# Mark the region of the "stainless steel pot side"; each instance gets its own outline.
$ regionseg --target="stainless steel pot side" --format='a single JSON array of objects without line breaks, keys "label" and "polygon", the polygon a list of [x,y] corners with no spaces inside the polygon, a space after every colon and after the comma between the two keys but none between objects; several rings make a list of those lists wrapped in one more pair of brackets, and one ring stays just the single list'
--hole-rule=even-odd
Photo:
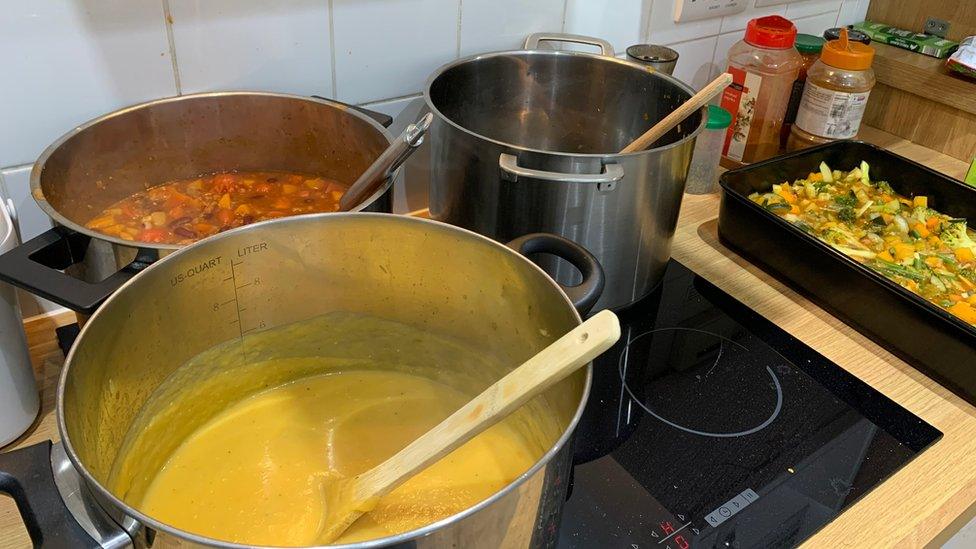
[{"label": "stainless steel pot side", "polygon": [[[316,98],[261,92],[212,92],[155,100],[121,109],[87,122],[69,131],[48,147],[35,162],[30,177],[31,192],[41,208],[58,226],[0,260],[0,277],[76,310],[93,309],[104,296],[141,268],[180,246],[128,241],[85,228],[86,223],[111,204],[134,193],[169,180],[222,171],[291,171],[328,176],[350,184],[387,148],[393,137],[374,119],[343,104]],[[65,262],[75,262],[67,270],[70,277],[24,258],[57,248],[72,249]],[[353,211],[392,211],[392,185],[399,172]]]},{"label": "stainless steel pot side", "polygon": [[[311,215],[274,220],[228,231],[172,253],[123,285],[91,317],[68,356],[59,382],[56,419],[72,470],[79,471],[87,505],[75,504],[90,514],[111,516],[114,532],[99,533],[101,540],[131,539],[136,546],[169,547],[241,547],[229,543],[208,539],[168,526],[125,503],[105,484],[129,426],[156,387],[187,359],[223,341],[238,341],[246,348],[251,327],[273,328],[332,311],[352,311],[400,321],[470,343],[502,358],[506,369],[517,365],[582,321],[571,301],[543,271],[513,249],[471,232],[434,221],[398,216],[364,213]],[[525,547],[552,544],[572,461],[570,438],[582,412],[592,375],[589,366],[540,395],[558,427],[539,437],[544,453],[532,468],[490,498],[458,514],[418,530],[349,547]],[[11,456],[0,454],[0,480],[9,469]],[[469,379],[472,365],[454,364],[460,378]]]},{"label": "stainless steel pot side", "polygon": [[[508,51],[471,56],[440,67],[427,81],[425,101],[436,117],[428,136],[431,146],[430,217],[461,226],[502,241],[527,232],[554,232],[581,244],[598,258],[607,275],[607,284],[597,308],[620,308],[649,293],[661,278],[668,259],[695,138],[705,123],[704,109],[664,136],[653,149],[626,155],[615,154],[694,94],[692,88],[670,76],[626,60],[615,58],[611,44],[595,38],[556,34],[529,36],[524,51]],[[539,49],[539,42],[548,40],[587,43],[601,48],[601,54]],[[568,265],[548,260],[540,264],[559,281],[568,284],[576,275]]]}]

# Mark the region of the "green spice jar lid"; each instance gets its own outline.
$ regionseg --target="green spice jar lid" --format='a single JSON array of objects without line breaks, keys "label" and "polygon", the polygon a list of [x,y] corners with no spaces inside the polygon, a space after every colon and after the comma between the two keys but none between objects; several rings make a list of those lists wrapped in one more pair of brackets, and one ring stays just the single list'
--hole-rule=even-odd
[{"label": "green spice jar lid", "polygon": [[708,105],[708,112],[707,116],[706,129],[713,130],[725,129],[731,124],[732,118],[731,114],[727,110],[715,105]]},{"label": "green spice jar lid", "polygon": [[797,35],[795,47],[801,54],[819,54],[821,51],[826,41],[821,37],[803,33]]}]

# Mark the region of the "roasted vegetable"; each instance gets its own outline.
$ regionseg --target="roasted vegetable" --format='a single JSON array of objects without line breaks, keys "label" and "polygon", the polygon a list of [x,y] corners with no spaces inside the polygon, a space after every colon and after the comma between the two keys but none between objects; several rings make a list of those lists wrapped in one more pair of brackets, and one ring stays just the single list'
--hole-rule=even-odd
[{"label": "roasted vegetable", "polygon": [[966,321],[976,326],[976,233],[968,228],[967,220],[948,216],[935,210],[927,196],[904,197],[897,195],[886,181],[870,181],[870,166],[862,161],[859,166],[847,172],[839,172],[822,163],[804,179],[773,185],[770,192],[750,194],[750,199],[830,245],[837,250]]}]

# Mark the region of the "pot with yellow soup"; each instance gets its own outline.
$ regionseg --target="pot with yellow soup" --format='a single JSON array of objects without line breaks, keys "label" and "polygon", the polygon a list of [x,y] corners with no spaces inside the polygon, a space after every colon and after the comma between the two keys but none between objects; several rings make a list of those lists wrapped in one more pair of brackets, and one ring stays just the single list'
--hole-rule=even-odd
[{"label": "pot with yellow soup", "polygon": [[[551,235],[529,235],[505,246],[465,230],[432,221],[379,214],[330,214],[281,219],[243,227],[186,247],[157,262],[113,294],[85,326],[67,359],[59,385],[57,415],[63,447],[46,443],[0,455],[0,489],[14,496],[35,542],[72,547],[254,547],[319,545],[324,522],[324,485],[360,473],[387,459],[512,369],[581,322],[580,314],[595,303],[603,286],[603,273],[593,256],[570,241]],[[361,547],[525,547],[553,544],[572,460],[569,443],[589,391],[590,373],[587,368],[572,375],[385,496],[333,544]],[[583,284],[563,289],[520,253],[556,253],[582,272]]]}]

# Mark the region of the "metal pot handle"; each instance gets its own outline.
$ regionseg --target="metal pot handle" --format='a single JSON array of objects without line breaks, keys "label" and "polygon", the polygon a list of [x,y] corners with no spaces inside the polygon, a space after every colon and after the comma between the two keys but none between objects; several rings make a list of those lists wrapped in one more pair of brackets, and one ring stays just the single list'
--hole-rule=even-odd
[{"label": "metal pot handle", "polygon": [[60,271],[83,260],[91,238],[81,233],[58,226],[0,255],[0,280],[6,282],[81,313],[90,314],[124,283],[148,265],[151,260],[138,258],[127,266],[100,282],[92,283],[75,278]]},{"label": "metal pot handle", "polygon": [[575,286],[559,285],[583,318],[597,302],[605,285],[605,274],[597,258],[582,246],[577,243],[558,235],[547,233],[533,233],[514,239],[506,245],[525,257],[537,253],[549,253],[567,261],[580,271],[582,278],[582,282]]},{"label": "metal pot handle", "polygon": [[607,41],[602,39],[580,35],[561,33],[534,33],[527,36],[522,49],[529,50],[534,50],[538,49],[539,43],[545,41],[569,42],[599,47],[603,56],[613,57],[615,54],[613,46]]},{"label": "metal pot handle", "polygon": [[514,155],[502,152],[499,157],[499,166],[503,180],[517,182],[520,177],[539,180],[567,183],[592,184],[607,184],[614,183],[622,179],[625,175],[623,167],[619,164],[613,163],[604,164],[601,174],[588,174],[553,172],[522,167],[518,165],[518,158]]},{"label": "metal pot handle", "polygon": [[52,442],[48,440],[34,445],[0,454],[0,492],[13,497],[34,546],[46,549],[101,548],[101,544],[91,537],[74,518],[65,504],[58,490],[52,469],[51,454]]}]

